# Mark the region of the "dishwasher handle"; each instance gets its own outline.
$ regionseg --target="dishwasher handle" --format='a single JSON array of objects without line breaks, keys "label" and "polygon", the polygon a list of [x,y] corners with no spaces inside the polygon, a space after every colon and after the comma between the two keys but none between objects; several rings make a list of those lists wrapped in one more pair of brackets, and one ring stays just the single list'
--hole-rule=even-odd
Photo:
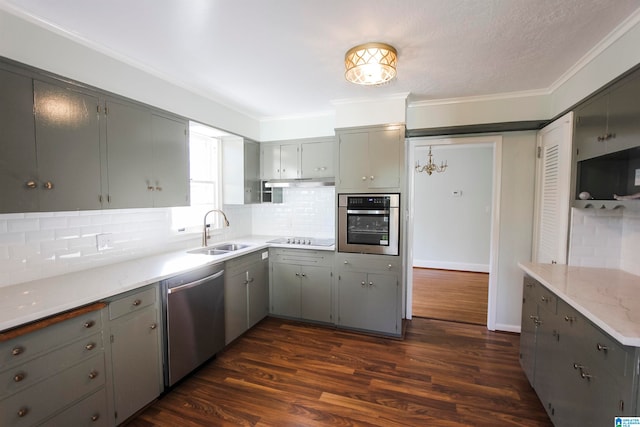
[{"label": "dishwasher handle", "polygon": [[219,272],[196,281],[172,288],[168,288],[167,293],[171,294],[186,290],[197,286],[207,281],[221,277],[224,273],[224,270],[219,271]]}]

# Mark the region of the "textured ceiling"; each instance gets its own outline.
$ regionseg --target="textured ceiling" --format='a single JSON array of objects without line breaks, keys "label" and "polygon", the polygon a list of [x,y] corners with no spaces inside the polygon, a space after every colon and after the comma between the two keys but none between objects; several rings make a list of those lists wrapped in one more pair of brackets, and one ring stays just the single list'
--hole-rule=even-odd
[{"label": "textured ceiling", "polygon": [[[333,110],[331,101],[387,96],[410,91],[410,101],[465,97],[509,92],[547,89],[608,34],[640,7],[639,0],[197,0],[0,0],[0,6],[11,12],[30,17],[130,63],[152,71],[163,78],[258,118],[311,115]],[[351,46],[370,41],[381,41],[395,46],[399,53],[397,79],[382,87],[359,87],[344,81],[343,55]]]}]

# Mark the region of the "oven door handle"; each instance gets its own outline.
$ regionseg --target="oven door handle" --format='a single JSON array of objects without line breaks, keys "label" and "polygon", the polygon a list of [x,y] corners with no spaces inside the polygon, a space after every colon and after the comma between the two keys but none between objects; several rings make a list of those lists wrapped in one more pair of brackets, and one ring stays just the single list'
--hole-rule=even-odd
[{"label": "oven door handle", "polygon": [[167,293],[171,294],[192,288],[197,286],[207,281],[221,277],[224,273],[224,269],[214,274],[206,277],[202,279],[172,288],[168,288]]},{"label": "oven door handle", "polygon": [[375,215],[387,215],[391,212],[388,210],[359,210],[349,209],[345,212],[347,212],[347,214],[356,214]]}]

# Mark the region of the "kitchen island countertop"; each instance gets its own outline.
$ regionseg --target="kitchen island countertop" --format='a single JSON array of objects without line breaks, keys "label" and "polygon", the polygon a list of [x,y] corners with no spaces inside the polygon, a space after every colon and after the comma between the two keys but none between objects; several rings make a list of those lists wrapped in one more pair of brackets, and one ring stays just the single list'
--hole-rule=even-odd
[{"label": "kitchen island countertop", "polygon": [[[274,237],[262,237],[251,236],[230,240],[250,246],[224,255],[213,256],[187,253],[187,249],[157,254],[89,269],[12,285],[0,287],[0,332],[37,320],[104,299],[204,266],[223,262],[252,252],[270,247],[285,247],[266,243]],[[304,249],[335,251],[335,246],[304,246]],[[299,248],[301,245],[284,245],[291,248]],[[224,242],[211,243],[212,246]]]},{"label": "kitchen island countertop", "polygon": [[607,333],[624,345],[640,347],[640,277],[621,270],[600,268],[582,267],[554,264],[542,264],[526,262],[518,264],[528,275],[537,280]]}]

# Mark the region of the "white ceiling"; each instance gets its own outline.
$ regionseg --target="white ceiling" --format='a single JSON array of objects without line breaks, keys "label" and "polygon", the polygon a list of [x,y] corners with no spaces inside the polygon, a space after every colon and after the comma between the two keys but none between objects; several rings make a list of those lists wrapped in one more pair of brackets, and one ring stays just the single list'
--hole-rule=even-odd
[{"label": "white ceiling", "polygon": [[[640,0],[100,0],[0,0],[0,6],[10,12],[26,16],[95,48],[256,118],[314,115],[333,111],[332,101],[381,97],[408,92],[410,102],[548,89],[596,45],[640,7]],[[391,83],[381,87],[360,87],[344,80],[344,53],[352,46],[370,41],[388,42],[398,50],[398,78]]]}]

